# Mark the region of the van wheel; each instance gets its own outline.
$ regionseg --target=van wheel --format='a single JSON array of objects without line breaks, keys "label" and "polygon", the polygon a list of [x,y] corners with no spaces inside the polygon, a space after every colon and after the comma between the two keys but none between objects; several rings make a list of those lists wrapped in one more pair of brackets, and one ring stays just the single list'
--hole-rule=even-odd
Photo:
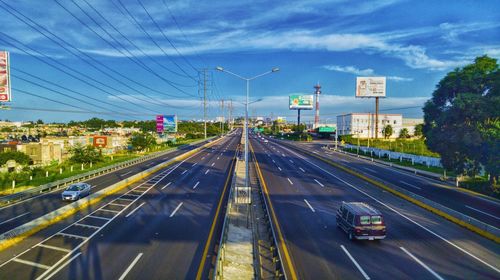
[{"label": "van wheel", "polygon": [[352,232],[349,232],[348,236],[349,240],[353,240],[354,238]]}]

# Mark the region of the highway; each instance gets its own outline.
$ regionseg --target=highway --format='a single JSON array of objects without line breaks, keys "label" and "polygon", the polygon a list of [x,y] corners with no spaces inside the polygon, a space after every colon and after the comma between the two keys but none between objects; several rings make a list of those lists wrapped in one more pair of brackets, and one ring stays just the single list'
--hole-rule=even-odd
[{"label": "highway", "polygon": [[[298,153],[284,146],[279,142],[265,142],[252,136],[251,143],[265,183],[284,241],[280,247],[281,251],[289,251],[290,261],[284,260],[288,279],[483,279],[498,279],[500,275],[500,246],[465,229],[406,201],[392,195],[356,177],[341,171],[313,157]],[[386,239],[379,241],[349,241],[346,233],[336,227],[336,219],[335,214],[342,201],[350,202],[357,201],[368,203],[382,212],[387,225],[388,235]]]},{"label": "highway", "polygon": [[[0,208],[0,234],[8,231],[18,226],[51,212],[68,204],[60,199],[63,189],[50,192]],[[204,144],[203,142],[197,144],[184,146],[165,155],[134,165],[84,181],[88,183],[92,186],[92,192],[98,191],[121,180],[125,179],[137,173],[145,170],[195,148]]]},{"label": "highway", "polygon": [[214,239],[219,237],[219,220],[223,213],[234,162],[236,148],[242,133],[238,132],[226,137],[216,144],[195,154],[179,163],[164,169],[116,194],[73,218],[55,225],[24,241],[19,245],[8,249],[0,253],[0,279],[175,279],[193,279],[197,277],[207,277],[213,253]]},{"label": "highway", "polygon": [[299,143],[291,141],[281,140],[274,141],[285,141],[289,144],[316,154],[327,157],[335,162],[348,167],[367,176],[383,182],[391,186],[395,186],[399,187],[445,206],[449,208],[474,218],[480,221],[498,228],[500,228],[500,201],[460,190],[446,183],[429,178],[412,174],[412,173],[400,170],[387,166],[344,154],[323,149],[324,143]]}]

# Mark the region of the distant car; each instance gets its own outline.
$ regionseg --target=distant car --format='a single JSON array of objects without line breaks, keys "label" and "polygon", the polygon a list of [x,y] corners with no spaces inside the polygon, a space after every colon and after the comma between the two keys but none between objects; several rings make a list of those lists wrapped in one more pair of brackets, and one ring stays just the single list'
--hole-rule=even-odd
[{"label": "distant car", "polygon": [[270,142],[266,139],[262,142],[266,143]]},{"label": "distant car", "polygon": [[373,240],[384,239],[386,236],[386,227],[383,216],[380,211],[365,203],[359,202],[342,202],[341,206],[338,210],[336,215],[337,225],[347,233],[350,240],[356,239],[363,240]]},{"label": "distant car", "polygon": [[91,186],[90,184],[84,183],[77,183],[69,186],[62,194],[62,200],[65,201],[75,201],[81,198],[90,194]]}]

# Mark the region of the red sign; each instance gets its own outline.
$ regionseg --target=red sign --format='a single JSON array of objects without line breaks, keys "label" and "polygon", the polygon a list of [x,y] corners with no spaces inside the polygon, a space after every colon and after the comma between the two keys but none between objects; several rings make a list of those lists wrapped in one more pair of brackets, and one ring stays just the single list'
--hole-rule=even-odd
[{"label": "red sign", "polygon": [[103,148],[107,146],[107,136],[94,136],[93,139],[93,145],[94,147]]},{"label": "red sign", "polygon": [[6,102],[11,101],[11,90],[10,79],[9,58],[9,53],[5,51],[0,51],[0,102]]}]

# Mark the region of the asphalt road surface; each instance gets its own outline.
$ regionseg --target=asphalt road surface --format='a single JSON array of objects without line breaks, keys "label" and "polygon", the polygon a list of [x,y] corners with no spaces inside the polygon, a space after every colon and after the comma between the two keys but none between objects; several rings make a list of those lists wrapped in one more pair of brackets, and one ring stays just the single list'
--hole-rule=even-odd
[{"label": "asphalt road surface", "polygon": [[[482,222],[498,228],[500,228],[500,201],[480,195],[475,195],[452,186],[447,183],[414,174],[387,166],[344,154],[323,149],[324,143],[299,143],[291,141],[287,141],[287,143],[328,158],[340,164],[365,175],[384,182],[390,186],[395,186],[399,187],[454,210],[474,218]],[[280,140],[274,140],[279,142]]]},{"label": "asphalt road surface", "polygon": [[[197,275],[206,277],[213,252],[213,239],[219,237],[218,229],[225,201],[236,149],[242,133],[235,133],[226,137],[213,146],[198,153],[177,164],[164,169],[130,187],[69,220],[53,226],[11,248],[0,253],[0,279],[194,279]],[[205,265],[201,266],[202,259],[206,260]]]},{"label": "asphalt road surface", "polygon": [[[7,206],[0,208],[0,234],[8,231],[14,228],[51,212],[68,204],[69,203],[61,200],[61,194],[64,189],[61,189],[50,192]],[[88,183],[92,186],[91,192],[95,192],[105,188],[108,186],[132,176],[137,173],[145,170],[195,148],[205,143],[199,143],[195,145],[184,146],[165,155],[131,166],[109,173],[84,181]]]},{"label": "asphalt road surface", "polygon": [[[299,279],[500,279],[499,245],[465,229],[406,201],[396,197],[356,177],[336,169],[329,165],[312,157],[300,154],[275,142],[266,143],[252,135],[251,142],[268,188],[271,201],[281,228],[286,247],[290,253],[291,263],[286,265],[293,267]],[[350,202],[357,201],[367,203],[380,210],[384,216],[387,226],[387,238],[380,241],[349,241],[346,233],[337,227],[335,214],[342,201]],[[289,268],[286,275],[292,276]]]}]

